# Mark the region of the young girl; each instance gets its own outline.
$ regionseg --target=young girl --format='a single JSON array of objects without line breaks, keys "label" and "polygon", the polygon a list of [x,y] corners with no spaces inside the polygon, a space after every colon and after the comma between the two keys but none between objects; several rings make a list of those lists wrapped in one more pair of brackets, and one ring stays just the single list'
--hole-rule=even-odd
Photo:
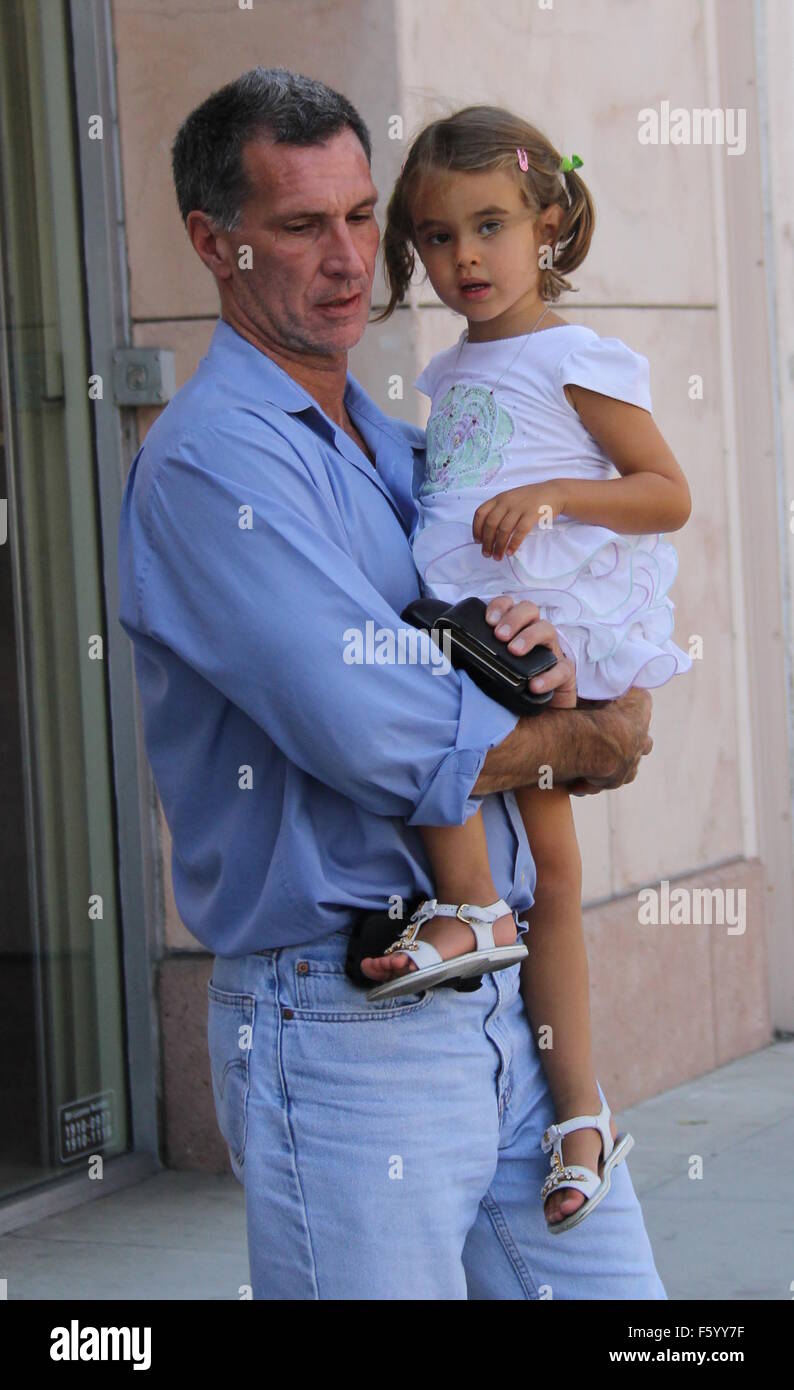
[{"label": "young girl", "polygon": [[[647,361],[617,340],[566,322],[550,309],[590,246],[595,214],[577,159],[564,159],[538,130],[501,108],[469,107],[424,128],[411,147],[388,206],[383,253],[391,294],[383,319],[404,299],[418,254],[441,301],[469,321],[456,346],[435,355],[415,383],[432,401],[413,550],[425,593],[452,603],[471,594],[487,600],[503,593],[532,600],[557,631],[561,648],[576,664],[578,695],[597,702],[617,697],[633,686],[657,687],[692,666],[689,658],[671,639],[674,606],[666,594],[678,570],[676,552],[657,533],[681,528],[691,512],[688,484],[651,417]],[[591,1056],[587,964],[581,919],[581,864],[568,792],[553,782],[553,769],[515,794],[538,872],[529,923],[530,959],[522,972],[522,993],[546,1068],[557,1122],[542,1140],[553,1166],[541,1194],[550,1231],[566,1230],[586,1217],[608,1191],[611,1169],[631,1148],[632,1136],[617,1137],[606,1103],[601,1104]],[[517,941],[516,920],[492,881],[481,813],[459,826],[422,827],[438,897],[427,901],[386,955],[361,962],[381,995],[420,989],[423,970],[486,945],[504,949]],[[501,967],[497,952],[479,971]]]}]

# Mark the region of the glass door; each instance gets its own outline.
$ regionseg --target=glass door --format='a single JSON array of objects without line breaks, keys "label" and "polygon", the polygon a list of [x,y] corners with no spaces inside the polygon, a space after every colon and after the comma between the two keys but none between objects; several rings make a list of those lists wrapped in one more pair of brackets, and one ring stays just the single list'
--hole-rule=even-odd
[{"label": "glass door", "polygon": [[69,29],[63,0],[4,0],[0,8],[0,493],[0,1150],[0,1200],[74,1170],[97,1176],[98,1160],[128,1148],[128,1112],[115,829],[96,466],[92,427],[76,154],[76,133],[69,61]]}]

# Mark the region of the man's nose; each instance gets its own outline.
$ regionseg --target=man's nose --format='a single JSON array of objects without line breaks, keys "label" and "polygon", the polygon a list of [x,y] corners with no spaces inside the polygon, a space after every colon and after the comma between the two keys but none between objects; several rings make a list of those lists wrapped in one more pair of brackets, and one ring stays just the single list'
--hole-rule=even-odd
[{"label": "man's nose", "polygon": [[351,279],[367,280],[369,273],[369,269],[345,221],[338,226],[330,228],[323,258],[323,267],[327,274],[343,275]]}]

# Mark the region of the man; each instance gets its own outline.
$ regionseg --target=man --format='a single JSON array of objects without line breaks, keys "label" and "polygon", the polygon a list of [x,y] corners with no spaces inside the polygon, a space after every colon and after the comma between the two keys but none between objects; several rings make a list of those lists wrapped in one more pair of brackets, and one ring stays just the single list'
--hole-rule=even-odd
[{"label": "man", "polygon": [[184,121],[172,149],[177,200],[194,249],[217,280],[222,311],[208,353],[151,429],[127,479],[120,530],[121,622],[134,642],[147,748],[171,832],[175,898],[185,925],[216,955],[209,992],[209,1045],[216,1110],[235,1174],[245,1186],[252,1287],[256,1298],[664,1298],[626,1165],[616,1168],[611,1192],[591,1219],[556,1241],[547,1231],[538,1192],[548,1169],[539,1138],[553,1117],[536,1047],[519,995],[518,966],[486,977],[475,993],[439,989],[373,1004],[343,973],[348,933],[360,912],[433,892],[417,825],[460,824],[482,803],[495,884],[516,911],[531,907],[535,870],[511,789],[534,779],[544,762],[580,793],[631,781],[649,741],[650,697],[638,691],[602,710],[576,708],[575,673],[534,604],[494,600],[488,614],[513,651],[539,642],[553,646],[559,663],[545,679],[557,706],[536,719],[517,719],[457,671],[438,675],[432,664],[346,663],[351,633],[400,628],[399,612],[419,591],[409,543],[424,431],[385,416],[347,371],[347,354],[366,326],[379,238],[368,131],[351,104],[325,86],[285,70],[256,68],[213,95]]}]

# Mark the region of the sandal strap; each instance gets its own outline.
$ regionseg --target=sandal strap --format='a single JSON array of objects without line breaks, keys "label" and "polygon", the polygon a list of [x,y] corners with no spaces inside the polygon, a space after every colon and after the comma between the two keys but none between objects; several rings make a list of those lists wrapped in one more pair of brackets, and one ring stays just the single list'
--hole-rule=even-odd
[{"label": "sandal strap", "polygon": [[433,915],[459,917],[462,921],[470,922],[470,919],[480,922],[493,924],[501,915],[512,915],[513,910],[505,900],[501,898],[494,903],[488,906],[475,905],[466,903],[460,904],[452,904],[440,903],[436,900],[426,900],[433,905]]},{"label": "sandal strap", "polygon": [[[410,954],[420,970],[429,966],[440,963],[443,959],[435,947],[429,942],[417,939],[417,935],[424,921],[433,915],[432,911],[420,916],[421,909],[411,919],[398,938],[387,947],[383,954],[403,953]],[[423,909],[427,904],[422,904]]]},{"label": "sandal strap", "polygon": [[554,1171],[548,1175],[541,1189],[541,1200],[543,1204],[551,1192],[560,1188],[571,1188],[582,1192],[586,1198],[590,1198],[601,1184],[602,1179],[589,1168],[584,1165],[571,1165]]},{"label": "sandal strap", "polygon": [[614,1143],[609,1126],[611,1111],[605,1099],[599,1114],[578,1116],[562,1122],[550,1125],[544,1133],[540,1145],[545,1154],[553,1149],[561,1164],[561,1140],[568,1134],[579,1129],[594,1128],[598,1130],[602,1141],[602,1156],[605,1161],[614,1147]]},{"label": "sandal strap", "polygon": [[418,933],[424,923],[436,916],[457,917],[469,925],[475,936],[477,950],[494,949],[493,924],[500,916],[508,914],[513,915],[513,911],[503,898],[486,907],[467,904],[440,904],[435,898],[422,901],[397,939],[387,948],[384,954],[403,952],[410,953],[419,969],[442,962],[443,958],[431,943],[418,939]]},{"label": "sandal strap", "polygon": [[443,962],[443,958],[436,948],[429,942],[419,939],[411,949],[411,957],[420,972],[429,967]]},{"label": "sandal strap", "polygon": [[494,903],[487,906],[474,905],[466,903],[460,904],[440,903],[436,900],[428,900],[420,906],[419,912],[432,906],[432,911],[428,911],[423,917],[423,922],[432,916],[440,916],[455,917],[467,924],[475,934],[476,950],[494,949],[493,924],[498,918],[505,915],[515,916],[511,907],[502,897]]}]

